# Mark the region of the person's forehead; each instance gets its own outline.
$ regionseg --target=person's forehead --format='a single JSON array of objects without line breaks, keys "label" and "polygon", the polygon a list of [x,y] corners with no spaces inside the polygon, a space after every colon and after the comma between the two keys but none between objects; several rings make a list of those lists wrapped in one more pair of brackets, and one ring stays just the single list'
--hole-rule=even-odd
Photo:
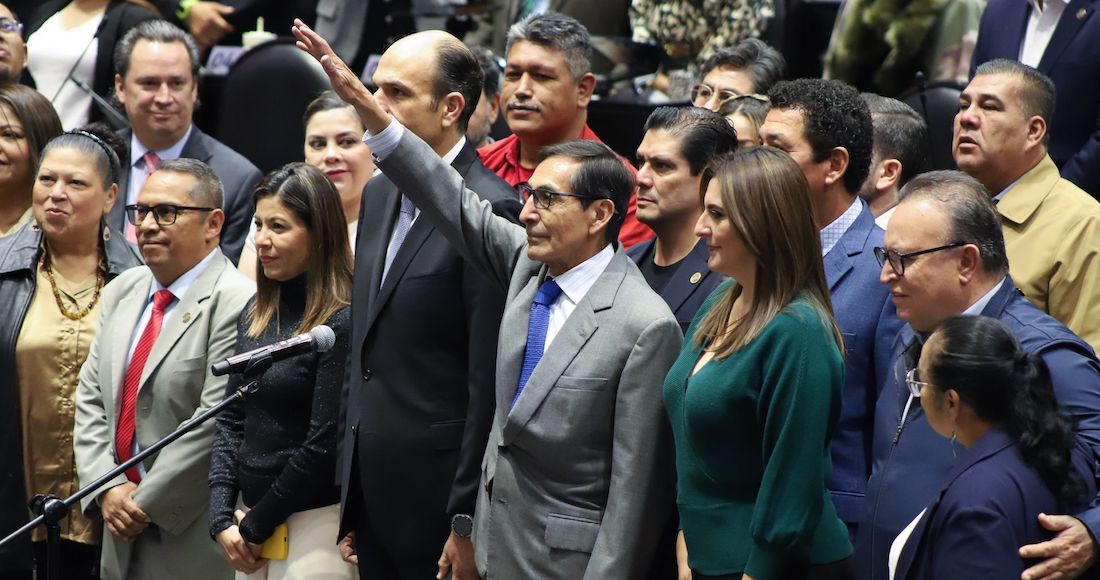
[{"label": "person's forehead", "polygon": [[184,204],[190,201],[190,194],[196,183],[196,178],[190,175],[173,171],[154,171],[146,181],[139,195],[139,200],[152,200],[163,203],[171,203]]},{"label": "person's forehead", "polygon": [[187,47],[181,42],[163,42],[146,39],[141,39],[136,42],[130,55],[130,67],[149,65],[156,63],[158,67],[164,64],[167,60],[180,61],[190,69],[191,63]]},{"label": "person's forehead", "polygon": [[912,251],[927,240],[938,240],[946,235],[947,225],[947,218],[944,208],[932,198],[923,197],[900,203],[891,218],[884,239],[887,247],[901,251]]},{"label": "person's forehead", "polygon": [[564,192],[571,192],[571,178],[579,166],[579,161],[563,156],[552,156],[539,163],[529,180],[530,184],[534,187],[545,187]]},{"label": "person's forehead", "polygon": [[0,17],[6,17],[14,19],[15,17],[14,13],[4,4],[0,3]]},{"label": "person's forehead", "polygon": [[972,99],[987,98],[995,98],[1007,103],[1015,103],[1022,79],[1013,74],[997,74],[986,74],[975,76],[963,91],[963,95]]},{"label": "person's forehead", "polygon": [[527,40],[519,40],[514,43],[508,53],[505,66],[509,68],[524,67],[543,67],[556,69],[567,66],[565,52],[549,45]]},{"label": "person's forehead", "polygon": [[803,140],[805,135],[806,115],[802,110],[795,108],[773,108],[768,113],[762,126],[762,131],[774,136],[781,136],[788,140]]},{"label": "person's forehead", "polygon": [[753,82],[751,77],[745,70],[727,66],[718,66],[707,73],[704,78],[703,82],[714,89],[719,90],[733,90],[741,94],[749,94],[753,92],[754,88]]},{"label": "person's forehead", "polygon": [[682,154],[682,146],[683,136],[672,133],[664,129],[652,129],[646,132],[641,143],[638,148],[638,154],[648,157],[653,156],[660,156],[664,158],[679,162],[685,161]]}]

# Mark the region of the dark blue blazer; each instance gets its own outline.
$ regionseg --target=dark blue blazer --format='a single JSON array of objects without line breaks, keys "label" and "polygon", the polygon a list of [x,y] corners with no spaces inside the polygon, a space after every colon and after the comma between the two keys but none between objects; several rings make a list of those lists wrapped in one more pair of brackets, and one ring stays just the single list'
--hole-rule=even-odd
[{"label": "dark blue blazer", "polygon": [[886,381],[892,359],[891,344],[903,324],[896,316],[895,308],[887,287],[879,282],[880,267],[873,254],[873,247],[883,245],[883,230],[877,227],[866,203],[861,201],[863,208],[856,221],[824,258],[824,268],[831,295],[834,313],[845,343],[846,355],[846,368],[841,415],[830,444],[833,470],[828,485],[839,516],[851,529],[863,514],[863,501],[870,470],[870,452],[875,402]]},{"label": "dark blue blazer", "polygon": [[[947,578],[1017,579],[1030,564],[1018,556],[1018,547],[1049,540],[1054,534],[1042,528],[1038,522],[1038,513],[1059,514],[1074,513],[1081,505],[1067,505],[1043,482],[1038,472],[1025,462],[1016,441],[1006,431],[995,428],[986,433],[960,457],[940,489],[939,493],[911,534],[900,556],[895,576],[895,580],[933,580]],[[1086,453],[1074,453],[1074,465],[1079,470],[1089,470],[1090,456]],[[1087,483],[1090,497],[1096,493],[1091,477]]]},{"label": "dark blue blazer", "polygon": [[[1100,6],[1100,0],[1070,0],[1037,67],[1055,83],[1057,95],[1053,118],[1047,127],[1050,137],[1049,154],[1061,170],[1061,175],[1095,197],[1100,197],[1100,17],[1096,13]],[[1030,12],[1029,4],[1022,0],[990,0],[983,13],[971,71],[983,62],[999,58],[1018,60]]]},{"label": "dark blue blazer", "polygon": [[[687,330],[703,302],[724,277],[720,274],[711,272],[708,267],[709,254],[705,240],[701,239],[687,256],[681,261],[672,277],[659,292],[674,314],[687,340]],[[631,247],[625,251],[637,265],[656,241],[651,239]]]},{"label": "dark blue blazer", "polygon": [[[931,431],[917,399],[910,404],[904,378],[907,368],[904,351],[918,337],[907,324],[894,341],[892,366],[887,387],[880,395],[875,410],[872,475],[868,484],[864,515],[858,529],[852,561],[857,579],[886,579],[888,552],[895,537],[932,501],[956,462],[948,440]],[[1077,421],[1078,437],[1091,449],[1100,448],[1100,363],[1090,347],[1062,324],[1030,303],[1015,286],[1009,276],[983,309],[982,315],[996,318],[1011,328],[1024,349],[1041,357],[1049,367],[1056,396],[1062,408]],[[1100,528],[1100,513],[1092,509],[1077,515],[1095,535]]]}]

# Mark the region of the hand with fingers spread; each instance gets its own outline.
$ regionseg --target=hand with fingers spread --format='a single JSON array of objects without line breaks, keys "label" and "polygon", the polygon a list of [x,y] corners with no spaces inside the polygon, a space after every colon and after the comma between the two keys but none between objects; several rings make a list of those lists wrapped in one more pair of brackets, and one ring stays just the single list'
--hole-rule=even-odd
[{"label": "hand with fingers spread", "polygon": [[109,532],[121,540],[129,542],[136,538],[148,526],[151,521],[150,517],[134,502],[132,494],[138,485],[128,482],[108,489],[100,498],[101,512],[105,523]]}]

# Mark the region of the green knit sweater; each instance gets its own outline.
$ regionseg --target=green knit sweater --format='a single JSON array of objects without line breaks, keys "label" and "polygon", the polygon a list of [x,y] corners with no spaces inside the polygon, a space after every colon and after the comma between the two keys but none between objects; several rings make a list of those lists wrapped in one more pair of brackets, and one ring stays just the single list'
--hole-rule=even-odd
[{"label": "green knit sweater", "polygon": [[744,572],[759,580],[780,578],[784,567],[794,562],[829,563],[848,557],[852,551],[846,527],[839,519],[824,485],[831,470],[829,439],[839,416],[845,365],[823,315],[807,299],[797,298],[775,317],[752,342],[722,361],[711,360],[693,377],[691,371],[702,352],[691,340],[699,321],[733,282],[727,280],[710,295],[689,331],[681,353],[664,382],[664,398],[675,438],[680,520],[688,548],[690,568],[698,573],[716,575]]}]

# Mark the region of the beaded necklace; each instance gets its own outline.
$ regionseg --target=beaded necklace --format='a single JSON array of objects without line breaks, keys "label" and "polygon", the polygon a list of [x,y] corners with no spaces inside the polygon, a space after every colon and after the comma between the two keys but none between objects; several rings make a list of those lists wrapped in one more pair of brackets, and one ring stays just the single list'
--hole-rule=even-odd
[{"label": "beaded necklace", "polygon": [[[89,303],[84,307],[75,312],[70,311],[63,302],[61,294],[52,271],[48,249],[44,243],[41,261],[42,267],[49,281],[55,301],[61,313],[70,320],[77,321],[86,317],[97,303],[100,296],[100,292],[105,282],[105,265],[101,250],[96,270],[96,283],[94,292]],[[79,306],[74,299],[74,303]]]}]

